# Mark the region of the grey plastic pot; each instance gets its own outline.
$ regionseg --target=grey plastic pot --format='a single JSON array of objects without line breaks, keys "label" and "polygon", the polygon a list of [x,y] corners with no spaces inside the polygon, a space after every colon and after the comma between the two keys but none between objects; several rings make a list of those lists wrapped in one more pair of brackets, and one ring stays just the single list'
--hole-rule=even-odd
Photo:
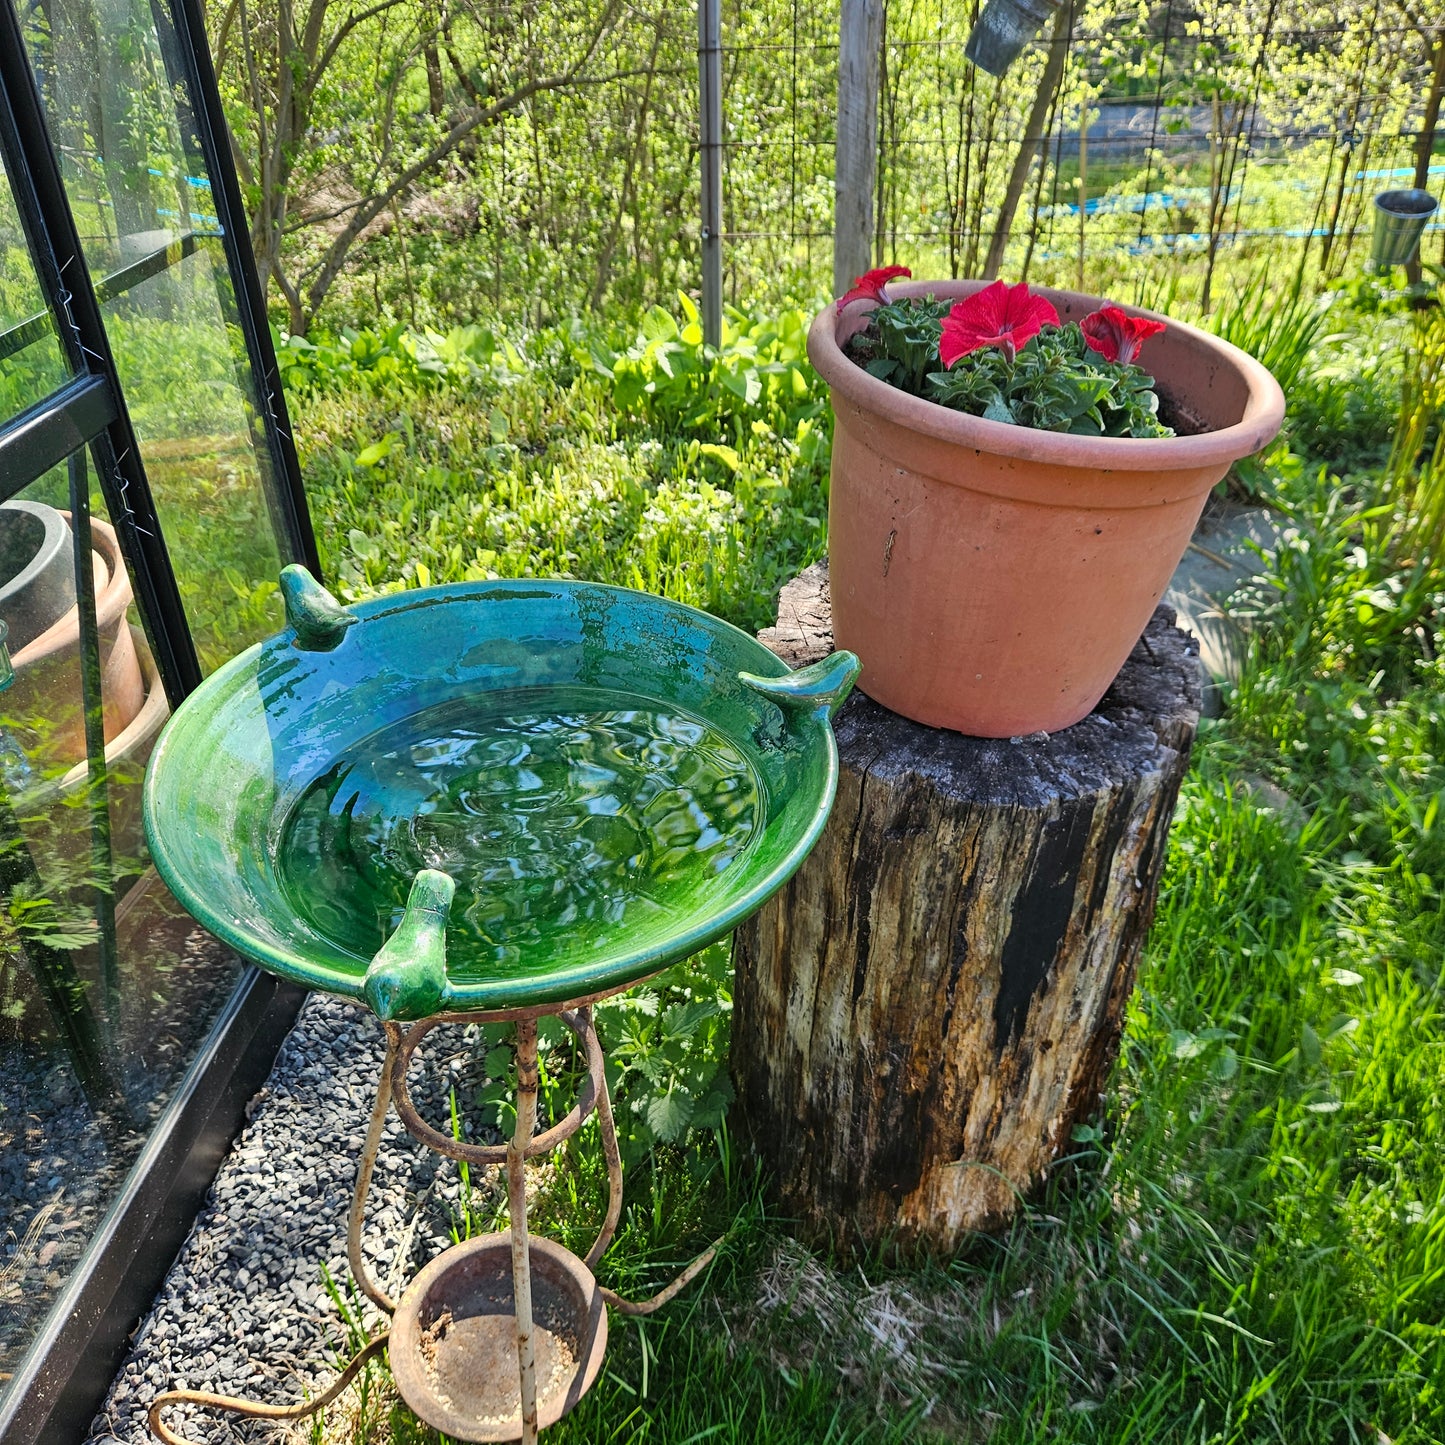
[{"label": "grey plastic pot", "polygon": [[965,51],[965,58],[992,75],[1001,77],[1057,10],[1059,0],[988,0],[971,33]]},{"label": "grey plastic pot", "polygon": [[1376,270],[1384,271],[1407,263],[1414,257],[1424,231],[1439,204],[1426,190],[1412,188],[1382,192],[1375,197],[1375,222],[1372,243],[1372,261]]},{"label": "grey plastic pot", "polygon": [[15,652],[46,631],[76,604],[73,546],[70,528],[61,513],[52,507],[28,500],[13,500],[0,505],[0,615],[9,627],[8,646]]}]

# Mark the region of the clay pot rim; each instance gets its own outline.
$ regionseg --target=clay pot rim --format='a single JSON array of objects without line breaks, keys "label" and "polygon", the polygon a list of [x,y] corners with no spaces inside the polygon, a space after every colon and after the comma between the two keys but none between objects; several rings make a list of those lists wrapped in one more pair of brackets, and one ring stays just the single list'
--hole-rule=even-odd
[{"label": "clay pot rim", "polygon": [[[106,575],[102,578],[98,570],[95,579],[95,602],[97,630],[103,631],[113,627],[134,599],[122,550],[115,529],[101,518],[91,517],[92,557],[103,566]],[[46,658],[68,643],[72,636],[79,636],[78,607],[73,603],[68,612],[12,655],[12,665],[19,669]],[[69,525],[71,513],[60,509],[59,514]]]},{"label": "clay pot rim", "polygon": [[[134,718],[104,745],[104,758],[108,767],[120,761],[148,736],[153,742],[170,713],[169,701],[144,632],[133,624],[128,624],[144,682],[145,700]],[[27,801],[44,807],[62,794],[72,792],[87,780],[89,772],[89,761],[83,759],[59,777],[49,779],[39,785]]]},{"label": "clay pot rim", "polygon": [[[1158,472],[1226,466],[1260,449],[1278,433],[1285,414],[1285,397],[1276,379],[1261,363],[1230,343],[1194,327],[1143,308],[1124,306],[1129,314],[1165,321],[1173,335],[1241,376],[1248,390],[1243,416],[1235,425],[1192,436],[1144,439],[1082,436],[1038,430],[968,415],[901,391],[867,373],[844,354],[838,332],[851,333],[868,303],[856,301],[840,315],[832,302],[816,315],[810,327],[807,346],[811,363],[839,398],[864,412],[877,414],[899,426],[960,447],[1042,463],[1104,471]],[[910,281],[889,286],[892,296],[935,295],[959,300],[983,288],[988,281]],[[1104,298],[1057,288],[1034,287],[1039,294],[1091,309],[1106,304]]]}]

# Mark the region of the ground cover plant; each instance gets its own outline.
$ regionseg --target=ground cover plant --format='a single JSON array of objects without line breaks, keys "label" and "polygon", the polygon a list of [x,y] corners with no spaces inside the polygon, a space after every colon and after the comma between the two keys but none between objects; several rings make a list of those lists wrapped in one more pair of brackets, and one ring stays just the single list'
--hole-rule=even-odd
[{"label": "ground cover plant", "polygon": [[805,316],[795,309],[767,319],[732,312],[721,353],[705,352],[695,309],[683,298],[680,319],[657,307],[647,313],[635,338],[613,349],[603,337],[568,328],[537,334],[520,347],[474,327],[441,334],[350,332],[327,346],[293,342],[282,348],[284,372],[306,424],[301,439],[324,566],[347,598],[386,587],[525,575],[566,575],[642,588],[699,606],[753,630],[771,621],[770,602],[783,582],[824,550],[826,522],[826,391],[805,362]]},{"label": "ground cover plant", "polygon": [[[1107,1102],[1008,1231],[937,1263],[882,1252],[847,1265],[796,1246],[749,1163],[725,1081],[730,972],[721,949],[598,1011],[629,1149],[629,1207],[601,1276],[622,1293],[645,1294],[717,1235],[727,1242],[705,1281],[652,1320],[615,1322],[606,1370],[589,1397],[547,1437],[562,1442],[1253,1441],[1420,1445],[1445,1438],[1445,821],[1445,694],[1441,312],[1413,316],[1400,298],[1368,287],[1317,302],[1278,292],[1215,323],[1295,376],[1285,436],[1242,482],[1286,513],[1289,539],[1235,606],[1253,628],[1247,666],[1222,719],[1203,725],[1176,819],[1160,904]],[[817,384],[801,361],[801,321],[737,317],[721,355],[707,354],[685,309],[612,344],[576,329],[527,338],[358,333],[317,349],[292,395],[327,565],[350,593],[470,576],[560,572],[658,588],[754,627],[769,620],[776,586],[823,548],[827,434]],[[536,1218],[584,1247],[601,1213],[603,1182],[589,1127],[540,1187]],[[365,1404],[335,1410],[318,1438],[434,1445],[376,1374]],[[506,1125],[505,1039],[498,1035],[476,1107]],[[498,1194],[478,1182],[458,1234],[499,1222]],[[554,1100],[570,1098],[572,1061],[560,1033],[547,1063]]]}]

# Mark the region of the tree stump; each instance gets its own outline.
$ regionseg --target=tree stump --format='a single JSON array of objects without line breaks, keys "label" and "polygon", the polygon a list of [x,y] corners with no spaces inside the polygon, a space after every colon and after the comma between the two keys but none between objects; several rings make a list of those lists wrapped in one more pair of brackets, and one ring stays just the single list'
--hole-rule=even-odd
[{"label": "tree stump", "polygon": [[[1199,715],[1198,648],[1161,606],[1112,688],[1089,718],[1063,732],[1005,740],[976,739],[912,723],[856,692],[835,720],[841,766],[836,806],[819,844],[787,887],[737,933],[732,1065],[743,1118],[803,1236],[847,1249],[886,1240],[952,1253],[969,1231],[1000,1227],[1098,1104],[1114,1058],[1139,956],[1153,913],[1170,821]],[[833,647],[825,564],[818,564],[783,589],[777,626],[760,637],[794,667],[815,660]]]}]

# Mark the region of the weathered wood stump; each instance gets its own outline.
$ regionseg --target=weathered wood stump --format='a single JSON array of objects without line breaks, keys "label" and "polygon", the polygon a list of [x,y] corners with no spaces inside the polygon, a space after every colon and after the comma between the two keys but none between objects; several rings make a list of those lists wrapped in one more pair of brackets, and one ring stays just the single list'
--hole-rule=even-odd
[{"label": "weathered wood stump", "polygon": [[[835,720],[842,769],[835,810],[819,844],[789,886],[737,933],[733,1073],[748,1130],[776,1179],[783,1206],[807,1237],[847,1248],[883,1240],[950,1253],[969,1231],[999,1227],[1100,1102],[1155,902],[1169,826],[1198,718],[1201,688],[1196,645],[1161,607],[1110,692],[1091,716],[1063,733],[987,741],[914,724],[856,693]],[[779,623],[761,639],[796,667],[826,654],[832,645],[825,563],[790,582],[780,598]]]}]

